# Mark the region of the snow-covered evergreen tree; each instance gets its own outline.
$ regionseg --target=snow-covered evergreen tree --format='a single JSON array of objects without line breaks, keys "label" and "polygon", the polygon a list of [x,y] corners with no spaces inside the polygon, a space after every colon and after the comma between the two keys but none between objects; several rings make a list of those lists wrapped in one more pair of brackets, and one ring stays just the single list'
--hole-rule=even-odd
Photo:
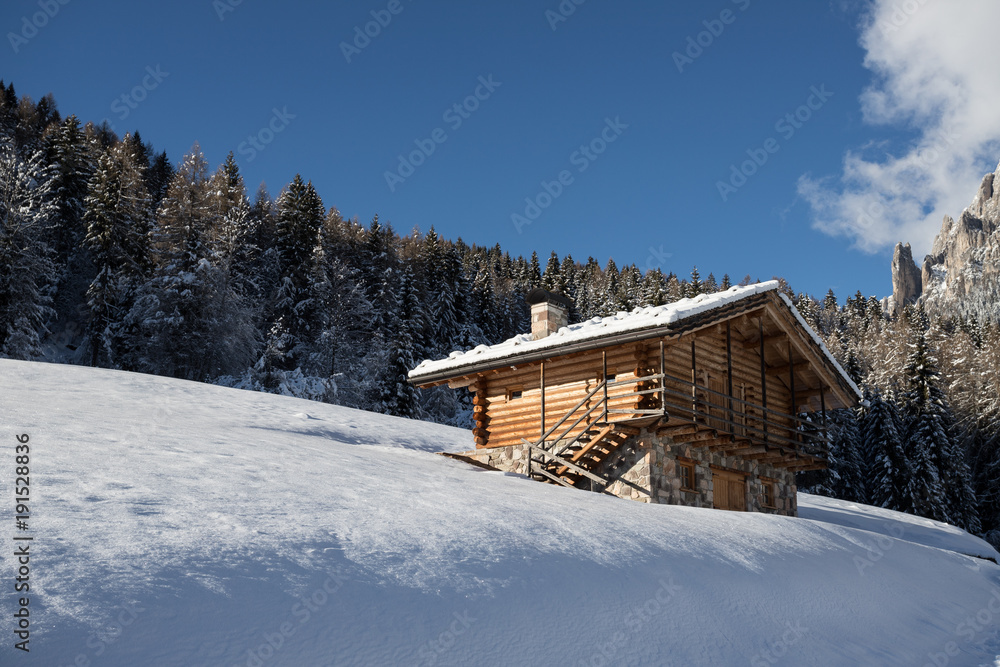
[{"label": "snow-covered evergreen tree", "polygon": [[862,445],[861,428],[854,410],[846,409],[831,412],[829,417],[830,447],[832,458],[837,461],[835,466],[831,460],[831,496],[841,499],[864,503],[868,503],[868,496],[865,475],[865,465],[860,449]]},{"label": "snow-covered evergreen tree", "polygon": [[550,254],[540,286],[548,291],[565,296],[566,280],[561,271],[561,264],[558,256],[554,251]]},{"label": "snow-covered evergreen tree", "polygon": [[313,298],[311,285],[316,275],[316,247],[320,240],[319,232],[325,217],[325,209],[311,182],[306,183],[297,175],[277,200],[277,210],[275,247],[277,252],[279,277],[277,291],[272,300],[272,313],[264,365],[267,373],[296,370],[309,357],[311,345],[323,331],[319,301]]},{"label": "snow-covered evergreen tree", "polygon": [[868,472],[866,483],[871,503],[884,508],[905,511],[910,508],[909,479],[909,464],[906,457],[899,415],[893,401],[887,400],[876,390],[865,395],[867,406],[863,412],[860,425],[862,448],[862,457],[866,459]]},{"label": "snow-covered evergreen tree", "polygon": [[684,296],[692,298],[701,294],[704,292],[704,285],[701,279],[697,266],[694,266],[692,270],[691,277],[687,285]]},{"label": "snow-covered evergreen tree", "polygon": [[0,356],[18,359],[29,359],[41,353],[40,339],[46,323],[54,313],[51,307],[51,298],[45,289],[57,282],[54,254],[49,243],[51,222],[56,213],[53,194],[54,177],[45,164],[42,151],[38,150],[22,159],[11,139],[0,136]]},{"label": "snow-covered evergreen tree", "polygon": [[905,445],[907,458],[910,464],[909,506],[915,514],[942,521],[952,521],[950,508],[939,466],[945,451],[950,448],[949,419],[948,409],[938,385],[938,374],[935,361],[928,346],[925,334],[921,333],[913,346],[904,371],[907,381],[904,408],[904,418],[906,422],[906,434]]},{"label": "snow-covered evergreen tree", "polygon": [[156,266],[153,279],[144,290],[130,317],[130,323],[139,333],[142,345],[134,362],[143,370],[176,377],[202,380],[239,373],[253,359],[257,335],[248,312],[232,289],[219,263],[219,255],[212,243],[214,230],[218,224],[205,160],[197,143],[180,165],[158,210],[155,234]]},{"label": "snow-covered evergreen tree", "polygon": [[143,180],[130,155],[120,143],[99,157],[86,196],[84,217],[87,227],[84,244],[96,269],[96,274],[88,286],[86,297],[90,315],[87,327],[90,364],[96,366],[101,361],[112,366],[125,364],[124,357],[134,357],[134,351],[126,350],[128,334],[124,330],[126,315],[133,307],[137,291],[148,275],[152,265],[149,233],[151,213]]}]

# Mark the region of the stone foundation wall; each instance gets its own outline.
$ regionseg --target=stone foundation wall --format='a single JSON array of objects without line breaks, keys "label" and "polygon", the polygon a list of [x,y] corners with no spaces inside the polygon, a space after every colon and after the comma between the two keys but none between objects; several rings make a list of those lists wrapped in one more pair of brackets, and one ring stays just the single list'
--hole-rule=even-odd
[{"label": "stone foundation wall", "polygon": [[[607,489],[614,495],[643,502],[713,508],[713,467],[746,475],[746,507],[750,511],[797,516],[795,473],[754,461],[707,450],[663,436],[657,436],[654,431],[643,430],[640,434],[629,439],[599,473],[616,479]],[[504,471],[528,475],[528,450],[525,444],[472,450],[460,454]],[[694,490],[681,489],[679,464],[682,460],[693,463],[695,469]],[[772,508],[764,506],[763,486],[765,482],[773,484],[774,500]]]},{"label": "stone foundation wall", "polygon": [[[645,432],[638,436],[641,441],[648,442],[649,449],[655,458],[653,469],[659,473],[653,481],[657,498],[656,502],[698,507],[713,507],[714,499],[712,481],[713,467],[742,474],[747,477],[746,506],[748,511],[771,513],[792,516],[797,516],[796,495],[797,491],[794,473],[749,459],[744,459],[737,456],[726,456],[720,452],[712,452],[682,442],[677,443],[668,437],[658,437],[654,434]],[[695,470],[694,491],[682,490],[678,464],[682,460],[694,463]],[[771,483],[774,492],[773,507],[764,506],[763,483]]]},{"label": "stone foundation wall", "polygon": [[503,471],[528,475],[528,451],[525,445],[510,446],[479,449],[457,453],[458,455],[470,458]]}]

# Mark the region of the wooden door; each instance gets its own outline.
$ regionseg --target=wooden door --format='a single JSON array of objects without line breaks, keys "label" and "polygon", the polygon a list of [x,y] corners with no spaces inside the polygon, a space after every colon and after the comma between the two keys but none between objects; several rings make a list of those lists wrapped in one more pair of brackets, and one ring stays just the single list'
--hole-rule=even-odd
[{"label": "wooden door", "polygon": [[719,473],[715,472],[713,475],[713,506],[717,509],[729,509],[728,492],[729,488],[727,483]]},{"label": "wooden door", "polygon": [[741,478],[733,480],[728,480],[729,492],[728,491],[729,509],[735,511],[746,511],[746,487],[745,478]]},{"label": "wooden door", "polygon": [[713,506],[717,509],[736,511],[746,511],[746,477],[742,474],[725,471],[713,471]]}]

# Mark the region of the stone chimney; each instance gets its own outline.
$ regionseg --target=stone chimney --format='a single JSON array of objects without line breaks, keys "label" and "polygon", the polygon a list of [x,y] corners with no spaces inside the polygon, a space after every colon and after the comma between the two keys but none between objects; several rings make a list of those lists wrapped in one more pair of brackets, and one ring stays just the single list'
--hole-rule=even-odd
[{"label": "stone chimney", "polygon": [[540,288],[535,288],[526,295],[526,301],[531,307],[531,328],[532,338],[536,340],[546,337],[556,332],[561,328],[568,325],[569,311],[571,304],[568,299],[560,295],[552,293]]}]

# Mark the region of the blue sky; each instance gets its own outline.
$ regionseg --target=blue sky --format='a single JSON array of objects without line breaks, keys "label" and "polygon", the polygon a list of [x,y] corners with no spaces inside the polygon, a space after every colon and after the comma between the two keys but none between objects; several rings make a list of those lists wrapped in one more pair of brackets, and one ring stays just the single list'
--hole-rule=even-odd
[{"label": "blue sky", "polygon": [[[971,126],[942,91],[919,90],[942,103],[930,109],[901,92],[929,63],[912,57],[914,40],[930,36],[955,42],[932,0],[813,1],[609,2],[602,0],[457,4],[420,0],[264,3],[247,0],[183,0],[161,3],[8,0],[0,11],[0,76],[34,99],[52,91],[62,111],[87,120],[109,119],[120,134],[135,128],[176,163],[197,140],[214,168],[233,150],[251,191],[264,180],[273,196],[298,172],[313,181],[326,204],[366,223],[376,214],[402,232],[434,226],[441,235],[546,258],[550,251],[673,271],[685,277],[696,263],[703,276],[785,276],[795,288],[821,296],[831,286],[842,299],[856,291],[883,296],[889,292],[891,244],[908,239],[919,254],[929,248],[943,211],[956,217],[971,200],[981,176],[996,165],[996,128]],[[962,140],[944,140],[946,159],[926,160],[924,174],[914,161],[947,117]],[[972,91],[998,89],[997,82],[962,78],[968,66],[960,50],[945,73]],[[858,211],[871,209],[871,199],[908,206],[903,213],[882,212],[859,226]],[[947,16],[977,9],[983,25],[984,2],[957,0]],[[733,176],[733,166],[752,175]]]}]

